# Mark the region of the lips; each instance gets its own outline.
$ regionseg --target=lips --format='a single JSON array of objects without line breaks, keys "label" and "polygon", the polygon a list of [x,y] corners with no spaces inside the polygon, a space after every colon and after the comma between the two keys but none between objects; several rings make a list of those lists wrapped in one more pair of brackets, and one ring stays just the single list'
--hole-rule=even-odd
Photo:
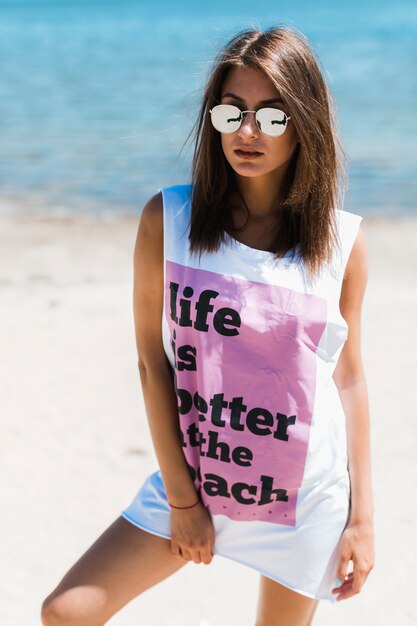
[{"label": "lips", "polygon": [[237,156],[238,157],[243,160],[249,161],[250,160],[255,160],[259,158],[263,153],[248,147],[243,146],[241,147],[234,150],[234,151]]},{"label": "lips", "polygon": [[256,149],[246,146],[241,146],[237,148],[236,147],[235,152],[244,152],[250,154],[262,154],[261,152],[256,150]]}]

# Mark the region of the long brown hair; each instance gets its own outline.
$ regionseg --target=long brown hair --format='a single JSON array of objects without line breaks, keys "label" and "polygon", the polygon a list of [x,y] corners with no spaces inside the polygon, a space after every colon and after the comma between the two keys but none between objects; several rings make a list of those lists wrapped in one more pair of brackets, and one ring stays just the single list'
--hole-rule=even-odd
[{"label": "long brown hair", "polygon": [[316,276],[325,261],[330,261],[334,246],[338,241],[334,207],[342,208],[346,180],[345,155],[337,133],[334,102],[319,67],[320,61],[305,36],[291,27],[271,27],[266,30],[248,29],[237,33],[217,55],[205,86],[199,115],[189,136],[194,132],[194,151],[191,169],[192,190],[189,243],[192,253],[217,250],[224,237],[224,230],[233,230],[230,207],[232,199],[237,193],[234,171],[223,154],[220,135],[212,126],[208,113],[209,109],[220,102],[222,85],[229,68],[242,67],[254,68],[265,72],[277,89],[295,126],[299,141],[287,169],[279,204],[276,208],[277,226],[272,252],[279,258],[299,246],[300,257],[312,276]]}]

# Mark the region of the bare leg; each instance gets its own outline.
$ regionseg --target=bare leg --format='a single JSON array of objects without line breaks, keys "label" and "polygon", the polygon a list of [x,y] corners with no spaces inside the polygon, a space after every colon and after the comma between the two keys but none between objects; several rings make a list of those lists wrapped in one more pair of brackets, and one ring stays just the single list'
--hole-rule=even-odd
[{"label": "bare leg", "polygon": [[44,601],[42,607],[42,623],[46,626],[102,626],[113,615],[132,599],[180,569],[189,562],[172,554],[170,550],[170,540],[149,533],[135,526],[120,515],[104,532],[69,570],[58,585]]},{"label": "bare leg", "polygon": [[260,580],[260,587],[257,612],[256,626],[311,626],[314,614],[318,605],[319,601],[313,598],[309,598],[290,589],[265,576],[261,575]]}]

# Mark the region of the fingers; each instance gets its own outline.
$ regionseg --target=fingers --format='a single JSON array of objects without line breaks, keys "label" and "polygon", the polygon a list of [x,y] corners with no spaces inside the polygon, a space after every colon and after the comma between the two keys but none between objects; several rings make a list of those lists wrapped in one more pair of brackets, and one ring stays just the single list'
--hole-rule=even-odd
[{"label": "fingers", "polygon": [[195,559],[196,558],[194,554],[194,557],[193,557],[190,551],[183,547],[184,548],[180,548],[180,553],[183,559],[187,561],[191,561],[192,560],[196,562]]},{"label": "fingers", "polygon": [[338,578],[343,582],[345,579],[347,575],[347,571],[349,562],[351,559],[351,554],[350,556],[347,552],[343,552],[341,556],[337,573]]},{"label": "fingers", "polygon": [[179,545],[176,541],[172,539],[171,542],[171,553],[175,556],[179,558],[182,558],[182,551]]},{"label": "fingers", "polygon": [[332,593],[338,595],[337,600],[344,599],[345,595],[345,593],[351,590],[354,573],[353,572],[349,572],[345,578],[341,579],[339,575],[339,580],[342,580],[342,584],[332,589]]},{"label": "fingers", "polygon": [[[335,586],[332,590],[332,594],[338,594],[337,600],[341,600],[359,593],[367,577],[374,566],[374,556],[373,533],[372,524],[365,521],[359,522],[351,523],[344,532],[342,536],[340,560],[337,575],[342,583],[339,587]],[[348,564],[351,560],[353,564],[353,571],[347,575]]]},{"label": "fingers", "polygon": [[214,555],[212,547],[210,547],[202,551],[200,551],[201,558],[201,562],[205,564],[210,564],[212,560]]},{"label": "fingers", "polygon": [[343,581],[341,585],[332,589],[332,593],[337,594],[337,601],[343,600],[359,593],[369,573],[372,568],[366,566],[359,563],[356,563],[353,570],[346,575],[343,579],[339,573],[339,578]]},{"label": "fingers", "polygon": [[177,542],[172,540],[171,543],[171,552],[176,556],[187,561],[192,561],[198,564],[203,563],[207,564],[211,563],[214,555],[211,545],[201,546],[188,547],[188,548],[184,545],[180,546]]}]

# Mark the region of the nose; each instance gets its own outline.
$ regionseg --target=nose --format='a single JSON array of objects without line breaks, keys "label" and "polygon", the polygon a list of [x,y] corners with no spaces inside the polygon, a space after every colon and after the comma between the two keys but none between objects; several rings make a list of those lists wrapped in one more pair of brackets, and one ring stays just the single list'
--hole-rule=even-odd
[{"label": "nose", "polygon": [[239,136],[244,137],[253,136],[257,136],[259,133],[259,129],[258,129],[254,112],[246,112],[242,114],[243,116],[243,120],[241,125],[238,131]]}]

